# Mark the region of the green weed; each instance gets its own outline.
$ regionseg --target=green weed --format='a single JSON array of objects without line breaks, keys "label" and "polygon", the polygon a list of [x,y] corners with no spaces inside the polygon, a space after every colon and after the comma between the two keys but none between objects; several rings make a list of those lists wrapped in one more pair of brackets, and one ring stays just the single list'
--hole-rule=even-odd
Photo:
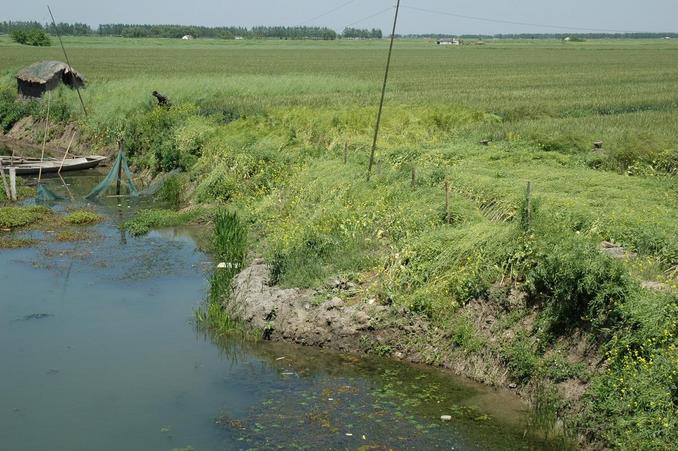
[{"label": "green weed", "polygon": [[184,225],[194,221],[205,219],[209,216],[209,211],[203,208],[191,208],[191,209],[177,212],[172,210],[153,209],[147,210],[142,210],[132,219],[124,223],[122,227],[133,236],[139,236],[147,234],[154,228],[170,227]]},{"label": "green weed", "polygon": [[0,207],[0,229],[12,229],[27,226],[35,223],[43,219],[52,214],[51,210],[49,208],[40,206],[35,206],[33,207]]},{"label": "green weed", "polygon": [[86,210],[82,210],[78,211],[75,211],[68,214],[62,219],[67,223],[75,225],[88,225],[95,224],[101,221],[103,218],[95,212]]}]

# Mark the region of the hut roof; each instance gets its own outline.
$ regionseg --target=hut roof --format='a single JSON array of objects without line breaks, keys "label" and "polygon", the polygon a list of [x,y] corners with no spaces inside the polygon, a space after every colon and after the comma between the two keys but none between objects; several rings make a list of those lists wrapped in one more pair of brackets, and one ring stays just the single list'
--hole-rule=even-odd
[{"label": "hut roof", "polygon": [[[43,84],[47,83],[55,77],[55,76],[65,74],[72,74],[67,64],[57,61],[40,61],[29,66],[21,70],[17,75],[17,79],[27,82]],[[73,69],[72,75],[81,82],[84,82],[84,77]]]}]

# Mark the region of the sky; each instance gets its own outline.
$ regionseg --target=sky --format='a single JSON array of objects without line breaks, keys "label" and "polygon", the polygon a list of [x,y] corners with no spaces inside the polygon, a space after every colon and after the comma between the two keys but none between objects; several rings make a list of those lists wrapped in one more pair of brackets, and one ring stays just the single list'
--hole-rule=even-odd
[{"label": "sky", "polygon": [[[33,0],[9,1],[1,9],[0,20],[36,20],[45,24],[50,18],[44,3],[49,2],[58,22],[84,22],[96,27],[100,23],[141,23],[219,26],[228,25],[246,26],[261,25],[309,25],[326,26],[340,31],[349,24],[357,28],[381,28],[386,33],[392,25],[394,0],[240,0],[120,0],[103,2],[98,0]],[[558,33],[598,31],[640,32],[678,32],[678,0],[499,0],[403,0],[397,33],[495,34],[500,33]]]}]

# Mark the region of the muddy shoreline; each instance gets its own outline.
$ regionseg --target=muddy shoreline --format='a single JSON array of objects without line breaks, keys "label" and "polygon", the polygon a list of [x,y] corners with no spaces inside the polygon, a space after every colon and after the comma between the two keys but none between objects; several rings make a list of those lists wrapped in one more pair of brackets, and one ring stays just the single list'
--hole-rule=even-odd
[{"label": "muddy shoreline", "polygon": [[[526,398],[531,390],[513,382],[505,365],[489,349],[482,349],[475,353],[468,353],[453,344],[449,332],[438,328],[425,318],[402,308],[381,305],[373,299],[356,302],[345,302],[339,295],[331,296],[314,290],[286,289],[269,285],[269,266],[258,258],[235,278],[232,296],[225,307],[229,313],[253,328],[261,331],[265,339],[358,354],[375,354],[417,364],[426,364],[447,369],[456,374],[487,385],[512,389]],[[492,327],[501,315],[486,302],[476,301],[462,308],[459,314],[473,317],[478,328],[492,336]],[[520,323],[493,338],[496,342],[509,338],[516,330],[529,328],[530,324]],[[582,339],[578,351],[583,355],[590,350],[587,341]],[[576,391],[583,392],[583,386]]]}]

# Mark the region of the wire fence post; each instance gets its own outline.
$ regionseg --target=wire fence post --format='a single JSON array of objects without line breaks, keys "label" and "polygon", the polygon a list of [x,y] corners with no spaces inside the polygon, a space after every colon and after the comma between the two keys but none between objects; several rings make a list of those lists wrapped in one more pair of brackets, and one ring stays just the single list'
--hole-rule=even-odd
[{"label": "wire fence post", "polygon": [[389,48],[385,73],[382,89],[380,103],[375,127],[375,131],[371,150],[368,169],[367,180],[369,183],[371,176],[372,168],[374,164],[374,159],[376,151],[381,119],[382,115],[389,72],[396,29],[400,5],[400,0],[397,1],[397,2]]},{"label": "wire fence post", "polygon": [[528,228],[531,227],[532,215],[532,185],[531,181],[528,181],[527,185],[526,194],[526,220]]},{"label": "wire fence post", "polygon": [[344,146],[344,150],[343,161],[344,164],[347,164],[348,158],[348,151],[349,145],[347,141]]},{"label": "wire fence post", "polygon": [[444,184],[445,194],[445,207],[446,219],[446,223],[449,224],[451,223],[451,218],[449,204],[449,183],[446,179]]}]

